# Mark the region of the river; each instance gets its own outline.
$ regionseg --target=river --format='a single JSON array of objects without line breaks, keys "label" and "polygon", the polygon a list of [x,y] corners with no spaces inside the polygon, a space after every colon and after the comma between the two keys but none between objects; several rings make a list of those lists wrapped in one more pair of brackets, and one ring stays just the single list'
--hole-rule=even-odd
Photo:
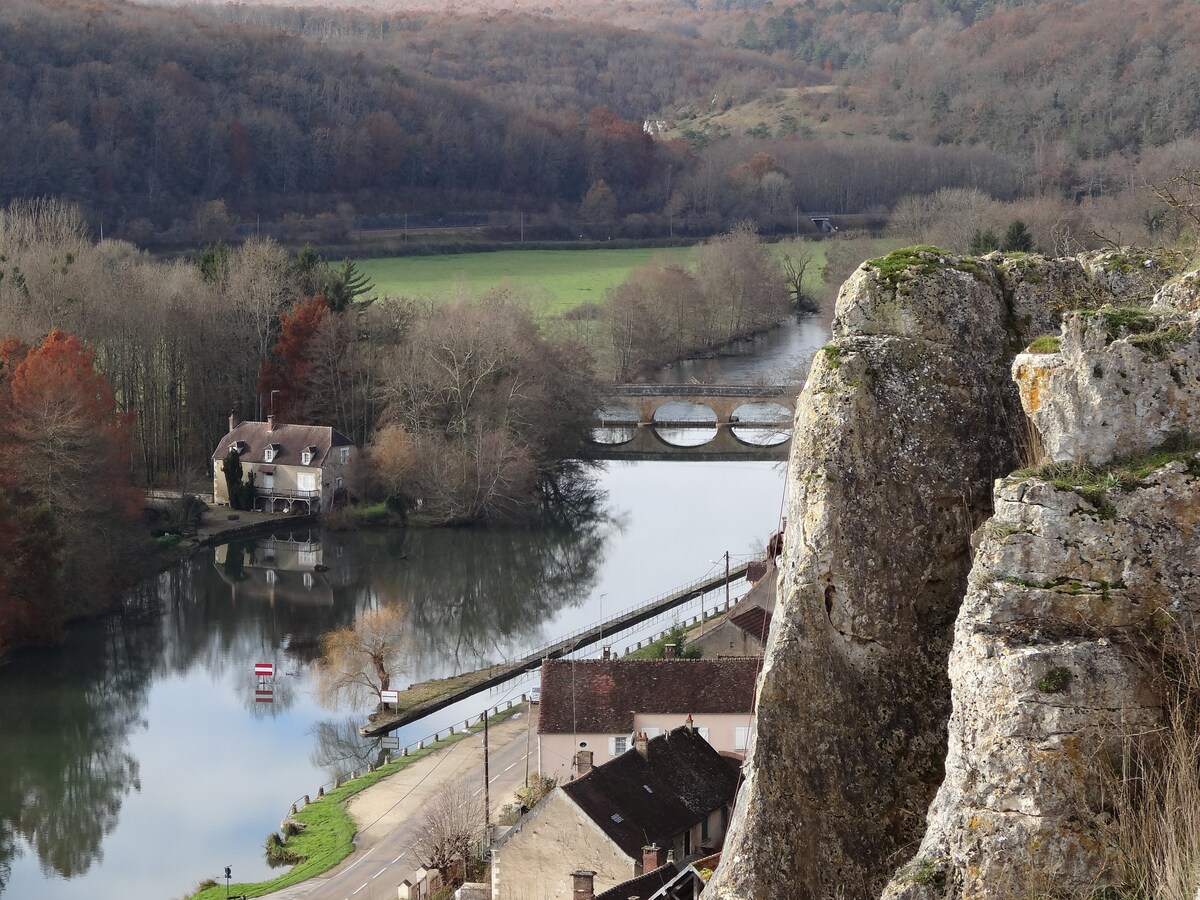
[{"label": "river", "polygon": [[[357,612],[378,604],[403,604],[409,610],[412,662],[404,682],[458,672],[529,651],[721,567],[726,550],[736,560],[761,553],[780,516],[785,467],[777,463],[606,463],[595,474],[600,500],[591,514],[534,528],[285,533],[204,553],[143,584],[130,597],[122,614],[75,625],[62,648],[19,654],[0,673],[0,895],[48,900],[116,897],[151,900],[180,897],[230,864],[235,881],[268,877],[261,846],[296,798],[377,756],[380,744],[357,737],[362,710],[329,710],[317,703],[308,669],[321,633],[352,622]],[[706,380],[772,380],[829,339],[825,325],[804,319],[762,337],[746,356],[689,363],[674,377],[689,381],[702,366]],[[527,690],[533,674],[400,730],[402,745]],[[698,609],[691,607],[612,639],[616,652]],[[280,670],[268,696],[258,692],[253,665],[273,661]]]}]

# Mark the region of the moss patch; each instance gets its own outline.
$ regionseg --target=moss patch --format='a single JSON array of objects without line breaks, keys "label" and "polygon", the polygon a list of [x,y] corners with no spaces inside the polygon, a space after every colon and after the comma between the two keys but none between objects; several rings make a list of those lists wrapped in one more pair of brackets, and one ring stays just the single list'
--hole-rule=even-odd
[{"label": "moss patch", "polygon": [[931,274],[941,269],[950,267],[947,250],[933,246],[924,245],[898,249],[885,256],[868,260],[865,264],[879,271],[880,279],[894,287],[902,281],[918,276]]},{"label": "moss patch", "polygon": [[1069,687],[1073,676],[1071,671],[1064,667],[1053,667],[1039,681],[1037,685],[1038,690],[1044,693],[1064,693]]},{"label": "moss patch", "polygon": [[1074,492],[1095,505],[1102,517],[1109,517],[1116,512],[1108,501],[1108,492],[1112,490],[1131,491],[1137,489],[1148,476],[1164,466],[1176,461],[1185,463],[1190,473],[1200,476],[1200,462],[1195,458],[1200,449],[1200,439],[1181,433],[1172,437],[1150,453],[1138,457],[1119,459],[1105,466],[1091,467],[1074,463],[1052,463],[1017,471],[1012,477],[1019,479],[1035,478],[1049,482],[1057,489]]},{"label": "moss patch", "polygon": [[822,352],[830,369],[835,370],[840,367],[844,352],[841,348],[833,344],[829,344],[822,348]]},{"label": "moss patch", "polygon": [[1038,354],[1050,354],[1059,352],[1061,348],[1061,338],[1056,335],[1044,335],[1037,338],[1030,343],[1026,349],[1026,352]]}]

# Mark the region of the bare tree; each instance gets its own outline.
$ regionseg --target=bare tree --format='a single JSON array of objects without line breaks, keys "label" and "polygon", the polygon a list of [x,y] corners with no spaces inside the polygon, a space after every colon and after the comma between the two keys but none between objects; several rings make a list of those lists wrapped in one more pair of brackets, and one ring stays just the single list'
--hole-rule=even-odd
[{"label": "bare tree", "polygon": [[794,305],[799,311],[815,312],[819,311],[819,301],[804,285],[805,274],[813,261],[815,255],[810,244],[797,241],[791,244],[789,249],[780,254],[780,264],[788,290],[791,294]]},{"label": "bare tree", "polygon": [[441,791],[426,805],[422,823],[422,833],[415,846],[424,866],[438,870],[445,882],[449,882],[453,870],[460,864],[464,873],[472,857],[472,852],[485,838],[485,812],[482,793],[461,780]]},{"label": "bare tree", "polygon": [[318,695],[323,703],[332,707],[343,701],[360,706],[378,699],[380,691],[389,690],[393,678],[405,670],[409,657],[409,645],[407,633],[408,611],[403,605],[390,605],[363,612],[354,625],[328,633],[321,638],[321,655],[316,664]]}]

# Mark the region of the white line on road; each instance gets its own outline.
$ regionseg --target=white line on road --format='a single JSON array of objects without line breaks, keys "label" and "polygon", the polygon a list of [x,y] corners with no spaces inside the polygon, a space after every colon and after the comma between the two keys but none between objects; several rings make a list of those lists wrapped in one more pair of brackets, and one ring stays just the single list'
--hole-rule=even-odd
[{"label": "white line on road", "polygon": [[367,858],[374,850],[374,847],[364,853],[362,857],[361,857],[349,866],[347,866],[343,873],[347,872],[352,869]]},{"label": "white line on road", "polygon": [[386,872],[390,866],[390,864],[384,867],[377,872],[373,877],[372,875],[372,880],[373,880]]},{"label": "white line on road", "polygon": [[360,891],[368,886],[368,883],[364,882],[361,886],[352,893],[352,896],[357,895]]},{"label": "white line on road", "polygon": [[512,764],[503,771],[506,772],[510,770],[516,766],[521,761],[519,761]]},{"label": "white line on road", "polygon": [[403,852],[395,858],[392,862],[393,865],[401,860],[404,856],[406,851],[404,852]]}]

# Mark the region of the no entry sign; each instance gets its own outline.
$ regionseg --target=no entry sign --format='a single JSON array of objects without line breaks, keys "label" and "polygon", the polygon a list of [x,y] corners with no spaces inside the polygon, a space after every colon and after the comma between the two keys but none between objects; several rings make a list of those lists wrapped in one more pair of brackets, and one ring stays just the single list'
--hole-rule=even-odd
[{"label": "no entry sign", "polygon": [[254,667],[255,675],[259,677],[274,677],[274,663],[256,663]]}]

